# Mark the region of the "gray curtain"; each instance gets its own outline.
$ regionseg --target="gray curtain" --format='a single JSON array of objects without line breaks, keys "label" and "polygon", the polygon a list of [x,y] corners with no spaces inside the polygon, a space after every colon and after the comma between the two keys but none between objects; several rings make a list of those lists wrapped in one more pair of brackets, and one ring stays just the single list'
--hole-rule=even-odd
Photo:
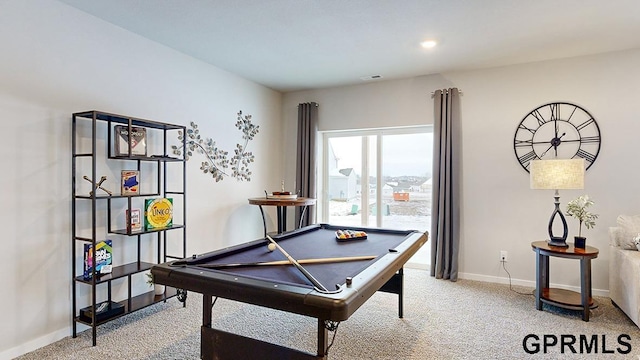
[{"label": "gray curtain", "polygon": [[[318,104],[314,102],[309,103],[302,103],[298,105],[298,124],[297,147],[296,178],[296,192],[300,197],[316,198],[317,161],[316,156],[317,140]],[[308,206],[301,222],[302,213],[304,208],[296,207],[296,224],[303,226],[309,225],[315,223],[316,215],[316,206]]]},{"label": "gray curtain", "polygon": [[460,159],[461,155],[460,146],[460,94],[457,88],[438,90],[434,92],[434,139],[432,183],[432,208],[431,243],[431,276],[456,281],[458,276],[458,261],[460,226]]}]

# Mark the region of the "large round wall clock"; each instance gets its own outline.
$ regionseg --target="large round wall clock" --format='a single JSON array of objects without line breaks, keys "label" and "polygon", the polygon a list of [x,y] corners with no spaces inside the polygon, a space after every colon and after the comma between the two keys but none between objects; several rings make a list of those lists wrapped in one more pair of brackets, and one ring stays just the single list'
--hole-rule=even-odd
[{"label": "large round wall clock", "polygon": [[586,170],[593,165],[599,153],[601,142],[600,130],[594,117],[585,109],[577,105],[565,102],[554,102],[539,106],[527,114],[517,127],[514,138],[514,148],[515,154],[521,166],[529,173],[530,161],[538,159],[560,159],[585,158]]}]

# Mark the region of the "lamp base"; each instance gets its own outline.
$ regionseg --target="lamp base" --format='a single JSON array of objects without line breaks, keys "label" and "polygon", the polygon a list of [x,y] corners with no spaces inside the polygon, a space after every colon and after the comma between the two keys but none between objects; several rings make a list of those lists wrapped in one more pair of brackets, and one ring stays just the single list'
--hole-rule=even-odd
[{"label": "lamp base", "polygon": [[570,246],[566,243],[566,238],[560,237],[551,237],[551,239],[547,241],[550,246],[562,247],[566,247]]}]

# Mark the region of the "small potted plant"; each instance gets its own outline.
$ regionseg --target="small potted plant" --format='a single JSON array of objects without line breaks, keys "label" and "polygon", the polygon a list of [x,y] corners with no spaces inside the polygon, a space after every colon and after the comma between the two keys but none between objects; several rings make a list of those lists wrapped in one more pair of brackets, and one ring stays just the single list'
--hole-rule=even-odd
[{"label": "small potted plant", "polygon": [[146,275],[147,277],[147,281],[146,281],[149,286],[154,286],[154,293],[156,296],[164,294],[165,290],[165,286],[163,285],[159,285],[154,283],[153,279],[153,275],[151,273],[147,273]]},{"label": "small potted plant", "polygon": [[633,239],[635,245],[638,250],[640,251],[640,233],[638,233]]},{"label": "small potted plant", "polygon": [[571,201],[567,205],[567,215],[574,217],[579,220],[579,235],[575,237],[575,248],[586,248],[586,237],[582,237],[581,232],[583,223],[587,229],[595,228],[595,220],[599,216],[590,212],[587,209],[595,203],[588,195],[583,195]]}]

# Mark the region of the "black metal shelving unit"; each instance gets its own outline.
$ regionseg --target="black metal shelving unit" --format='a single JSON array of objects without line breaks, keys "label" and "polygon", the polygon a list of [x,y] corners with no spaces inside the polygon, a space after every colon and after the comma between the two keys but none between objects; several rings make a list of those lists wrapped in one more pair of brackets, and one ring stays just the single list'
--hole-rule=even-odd
[{"label": "black metal shelving unit", "polygon": [[[153,265],[173,259],[186,258],[186,160],[184,154],[177,158],[169,154],[168,135],[177,138],[178,131],[187,132],[184,126],[130,117],[92,110],[73,114],[72,119],[72,287],[72,309],[73,337],[77,337],[77,327],[78,323],[91,327],[93,346],[97,344],[97,326],[153,304],[164,301],[179,294],[181,290],[167,287],[163,295],[155,295],[153,290],[132,297],[132,276],[149,270]],[[78,194],[77,179],[80,171],[87,171],[88,163],[91,163],[91,179],[98,179],[97,169],[98,157],[98,127],[106,125],[106,148],[104,154],[105,162],[117,161],[133,163],[142,176],[141,163],[156,164],[153,172],[157,173],[157,190],[149,193],[142,193],[134,195],[104,195],[94,181],[91,194]],[[132,210],[132,199],[137,198],[168,197],[182,197],[182,224],[174,224],[169,227],[147,231],[132,231],[128,228],[122,229],[113,228],[112,213],[123,209]],[[123,264],[115,262],[111,273],[98,276],[93,266],[91,279],[85,279],[83,275],[84,270],[77,267],[78,248],[83,249],[83,244],[92,244],[94,249],[99,242],[105,239],[107,235],[114,236],[114,248],[119,241],[137,241],[137,261]],[[127,125],[130,134],[133,127],[144,127],[149,132],[155,131],[162,143],[163,154],[152,156],[141,156],[131,155],[131,146],[129,146],[129,156],[116,156],[113,147],[114,139],[112,135],[115,124]],[[96,305],[102,301],[114,301],[124,306],[124,313],[104,320],[96,321]],[[89,305],[92,309],[91,322],[79,315],[78,297],[81,286],[89,289],[91,296]],[[175,256],[167,254],[168,231],[182,231],[182,253]],[[91,126],[90,136],[91,150],[80,152],[78,125],[82,120],[88,122],[85,126]],[[125,280],[128,286],[126,299],[112,300],[112,280]],[[177,186],[177,190],[167,183],[167,172],[169,166],[180,168],[182,175],[182,184]],[[142,261],[141,250],[143,242],[154,243],[157,248],[157,259]],[[79,236],[78,219],[91,216],[90,236]],[[98,234],[98,209],[106,211],[106,230]],[[97,290],[101,285],[106,287],[106,298],[98,300]],[[79,203],[84,211],[78,212]],[[84,232],[88,233],[90,229],[84,228]],[[183,147],[187,140],[183,138]],[[89,202],[89,211],[85,210]]]}]

